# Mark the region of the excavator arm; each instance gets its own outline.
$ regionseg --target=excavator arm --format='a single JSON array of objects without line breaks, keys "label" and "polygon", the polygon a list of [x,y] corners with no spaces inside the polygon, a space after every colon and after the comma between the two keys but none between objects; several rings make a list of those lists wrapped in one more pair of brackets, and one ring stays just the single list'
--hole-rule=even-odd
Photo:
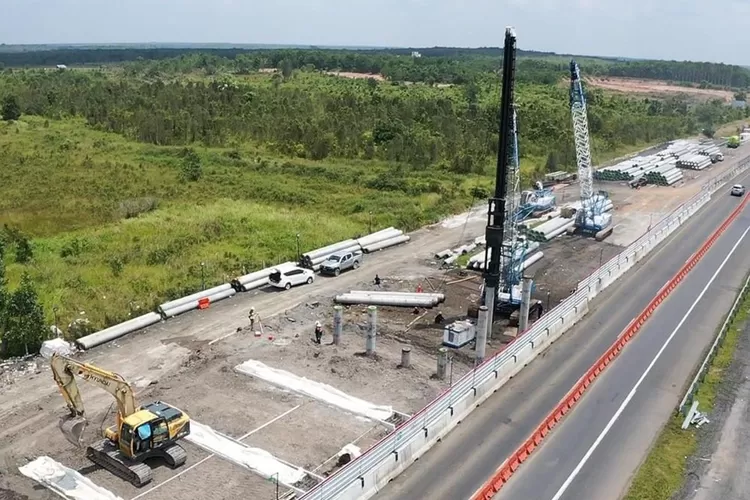
[{"label": "excavator arm", "polygon": [[132,414],[137,410],[137,406],[133,390],[126,380],[121,376],[86,363],[82,363],[67,357],[54,353],[51,360],[51,367],[53,376],[64,399],[71,413],[68,417],[62,419],[60,423],[60,429],[68,440],[76,446],[80,446],[87,423],[84,406],[75,376],[80,377],[95,385],[109,393],[115,398],[118,408],[118,428],[121,419]]}]

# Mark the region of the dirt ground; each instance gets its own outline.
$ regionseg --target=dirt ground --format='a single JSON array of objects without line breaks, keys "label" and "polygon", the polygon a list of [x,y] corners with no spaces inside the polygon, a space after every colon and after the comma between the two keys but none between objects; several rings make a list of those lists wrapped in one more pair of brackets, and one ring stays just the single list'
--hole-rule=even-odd
[{"label": "dirt ground", "polygon": [[[414,233],[408,244],[367,256],[363,268],[334,278],[318,277],[315,284],[282,291],[263,289],[220,302],[203,311],[193,311],[80,355],[80,359],[121,374],[135,386],[140,401],[161,399],[185,410],[193,419],[244,442],[321,477],[335,469],[335,454],[350,442],[365,450],[388,432],[389,427],[237,372],[235,366],[250,359],[335,387],[348,394],[408,415],[417,411],[470,369],[473,358],[470,346],[459,351],[452,366],[452,378],[435,380],[436,353],[441,344],[443,325],[434,325],[435,315],[440,311],[448,322],[464,316],[477,297],[481,275],[465,270],[442,271],[432,257],[436,252],[463,244],[484,233],[486,207],[481,207]],[[148,498],[275,498],[275,485],[219,457],[207,458],[210,454],[186,441],[182,442],[188,452],[188,463],[176,471],[158,465],[151,484],[138,490],[89,464],[80,450],[73,449],[57,430],[57,419],[66,413],[46,363],[32,360],[4,367],[0,376],[0,498],[13,492],[30,498],[51,499],[54,495],[18,473],[18,466],[44,454],[76,470],[125,499]],[[542,246],[545,257],[527,271],[536,281],[535,297],[553,308],[585,276],[622,249],[614,238],[602,243],[564,235]],[[375,273],[382,277],[384,289],[414,291],[420,283],[425,291],[442,290],[447,301],[438,308],[414,314],[411,310],[379,308],[376,357],[363,357],[367,317],[364,306],[346,307],[341,345],[331,346],[332,299],[335,294],[370,287]],[[688,197],[689,189],[667,188],[649,198],[650,189],[632,190],[615,185],[611,189],[616,208],[615,219],[624,246],[643,230],[628,228],[633,220],[643,220],[650,211],[661,213]],[[90,420],[87,441],[94,441],[102,424],[111,425],[111,397],[84,385],[84,399]],[[252,305],[261,316],[265,333],[257,338],[248,329],[247,312]],[[507,345],[506,325],[499,324],[488,353]],[[321,321],[327,333],[321,346],[311,341],[315,321]],[[402,347],[411,346],[411,368],[399,368]],[[569,186],[571,202],[578,186]],[[732,162],[729,157],[720,168],[728,168]],[[703,173],[703,180],[717,171]]]},{"label": "dirt ground", "polygon": [[733,93],[729,91],[673,85],[665,81],[610,77],[605,78],[586,78],[587,84],[597,87],[609,90],[630,93],[647,94],[657,96],[681,94],[686,94],[704,100],[714,99],[718,98],[730,103],[733,99]]}]

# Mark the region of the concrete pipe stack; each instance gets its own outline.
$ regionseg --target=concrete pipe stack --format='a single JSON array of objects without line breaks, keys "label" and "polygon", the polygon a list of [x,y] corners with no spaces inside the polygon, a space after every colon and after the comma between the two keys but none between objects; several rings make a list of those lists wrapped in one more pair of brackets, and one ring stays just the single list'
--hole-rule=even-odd
[{"label": "concrete pipe stack", "polygon": [[646,178],[649,183],[664,186],[670,186],[683,179],[683,174],[681,170],[675,167],[675,163],[668,163],[646,174]]},{"label": "concrete pipe stack", "polygon": [[271,267],[235,278],[231,283],[232,287],[239,292],[241,291],[246,292],[259,288],[268,284],[269,283],[268,279],[274,268]]},{"label": "concrete pipe stack", "polygon": [[[466,265],[466,269],[482,270],[486,270],[485,251],[472,255]],[[533,241],[528,241],[523,245],[518,245],[514,257],[519,260],[525,256],[530,254],[540,247],[540,243]],[[492,252],[492,248],[487,251],[488,259],[491,258]]]},{"label": "concrete pipe stack", "polygon": [[232,296],[237,293],[231,284],[225,284],[205,290],[162,304],[157,308],[160,315],[165,318],[169,318],[189,311],[198,308],[199,304],[202,299],[208,299],[209,303],[213,303]]},{"label": "concrete pipe stack", "polygon": [[357,291],[352,290],[348,293],[339,295],[334,298],[336,303],[348,305],[369,305],[399,307],[413,307],[432,308],[445,301],[445,294],[427,293],[391,292]]},{"label": "concrete pipe stack", "polygon": [[162,321],[162,315],[151,312],[105,329],[90,335],[77,339],[75,342],[78,348],[86,350],[116,339],[138,330],[152,325]]},{"label": "concrete pipe stack", "polygon": [[318,270],[323,262],[331,255],[338,252],[361,251],[361,247],[357,240],[350,239],[320,248],[306,253],[301,256],[300,265],[309,269]]},{"label": "concrete pipe stack", "polygon": [[391,227],[356,240],[364,253],[370,253],[404,243],[408,242],[410,238],[409,236],[404,234],[403,231]]},{"label": "concrete pipe stack", "polygon": [[702,170],[712,165],[712,162],[709,156],[707,156],[697,153],[688,156],[682,157],[677,161],[677,167],[694,170]]},{"label": "concrete pipe stack", "polygon": [[[544,242],[552,238],[549,235],[554,233],[555,235],[560,234],[570,227],[574,224],[574,219],[559,217],[550,220],[533,228],[527,230],[527,236],[531,241]],[[561,227],[562,231],[558,232]]]}]

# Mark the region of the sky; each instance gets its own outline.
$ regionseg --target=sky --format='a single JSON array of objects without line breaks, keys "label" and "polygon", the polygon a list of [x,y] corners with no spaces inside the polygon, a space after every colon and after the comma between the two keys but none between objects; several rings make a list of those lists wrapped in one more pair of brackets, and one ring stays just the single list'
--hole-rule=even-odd
[{"label": "sky", "polygon": [[505,25],[516,27],[519,48],[561,53],[655,59],[706,61],[750,65],[749,0],[725,0],[718,2],[701,0],[287,0],[0,0],[2,19],[0,43],[15,44],[57,43],[247,43],[362,46],[457,47],[502,46]]}]

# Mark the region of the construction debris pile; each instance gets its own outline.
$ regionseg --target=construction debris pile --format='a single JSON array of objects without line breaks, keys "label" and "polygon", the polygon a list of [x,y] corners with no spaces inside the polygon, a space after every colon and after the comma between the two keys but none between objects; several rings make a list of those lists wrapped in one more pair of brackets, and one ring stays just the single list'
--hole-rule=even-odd
[{"label": "construction debris pile", "polygon": [[685,140],[678,140],[669,144],[667,148],[653,155],[640,156],[624,161],[612,166],[602,168],[594,172],[594,178],[598,180],[613,181],[634,181],[642,178],[648,183],[666,186],[672,185],[683,179],[682,169],[703,170],[716,161],[720,161],[724,158],[717,145],[713,143],[701,144]]}]

